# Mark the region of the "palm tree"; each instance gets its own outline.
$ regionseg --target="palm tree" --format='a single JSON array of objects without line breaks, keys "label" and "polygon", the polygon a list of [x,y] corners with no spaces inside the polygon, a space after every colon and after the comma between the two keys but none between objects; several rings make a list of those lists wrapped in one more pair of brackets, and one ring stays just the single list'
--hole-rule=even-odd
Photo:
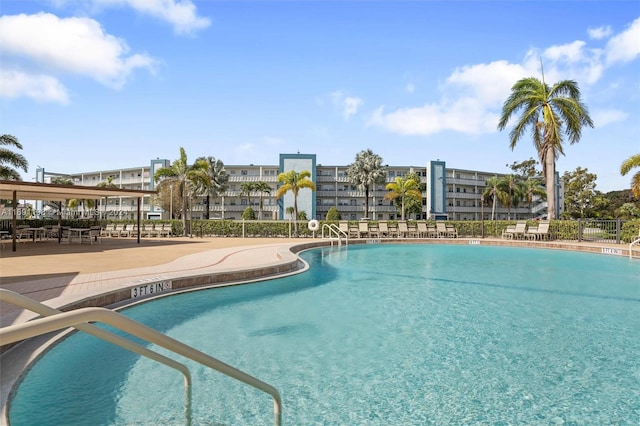
[{"label": "palm tree", "polygon": [[546,192],[544,186],[540,184],[540,179],[530,176],[523,183],[523,195],[528,204],[531,215],[533,217],[532,205],[534,198],[539,197],[546,198]]},{"label": "palm tree", "polygon": [[[117,188],[117,185],[113,183],[113,175],[112,177],[111,175],[107,177],[106,181],[102,181],[97,184],[98,187],[105,188]],[[106,219],[107,215],[107,211],[108,197],[105,196],[104,216]]]},{"label": "palm tree", "polygon": [[[73,186],[71,185],[75,185],[72,179],[59,176],[50,180],[52,184]],[[46,201],[45,205],[52,207],[58,210],[58,216],[60,219],[63,215],[63,202],[61,201],[56,202],[52,201]],[[71,200],[65,200],[65,207],[68,207],[69,201]]]},{"label": "palm tree", "polygon": [[294,222],[294,232],[296,236],[298,232],[297,224],[298,212],[297,201],[299,190],[307,188],[313,191],[317,190],[313,181],[310,179],[311,173],[305,170],[298,173],[294,170],[291,170],[287,172],[280,173],[277,178],[278,182],[282,184],[277,190],[276,194],[276,198],[280,198],[290,191],[292,192],[294,197],[293,216],[296,220]]},{"label": "palm tree", "polygon": [[586,106],[581,100],[581,94],[577,83],[572,80],[563,80],[550,87],[544,83],[544,73],[542,81],[532,77],[519,80],[513,85],[511,93],[503,105],[498,127],[501,132],[507,125],[511,117],[518,112],[523,111],[509,135],[510,139],[510,148],[513,150],[528,128],[532,132],[534,145],[538,153],[545,177],[548,207],[548,219],[555,219],[556,202],[555,193],[555,162],[560,154],[564,155],[563,148],[563,139],[566,135],[571,145],[580,141],[582,126],[594,127]]},{"label": "palm tree", "polygon": [[[6,148],[0,147],[0,179],[9,180],[21,181],[22,179],[16,168],[22,169],[25,173],[28,171],[28,163],[26,159],[22,154],[16,153]],[[23,149],[23,147],[19,142],[17,138],[8,134],[0,135],[0,146],[8,145],[19,149]]]},{"label": "palm tree", "polygon": [[506,198],[508,213],[508,219],[511,220],[511,207],[517,207],[519,204],[523,196],[522,191],[523,193],[522,184],[518,180],[515,175],[510,174],[503,177],[500,182],[503,187],[503,190],[507,193]]},{"label": "palm tree", "polygon": [[369,213],[369,193],[371,188],[378,184],[383,184],[386,179],[386,169],[382,164],[382,157],[374,153],[371,149],[367,149],[360,152],[356,155],[354,163],[349,165],[346,173],[348,178],[351,183],[357,185],[360,189],[365,191],[364,218],[367,218]]},{"label": "palm tree", "polygon": [[271,187],[267,182],[261,181],[257,182],[256,182],[254,187],[254,191],[258,192],[259,196],[259,218],[262,219],[263,213],[263,195],[266,194],[271,194],[272,187],[271,189]]},{"label": "palm tree", "polygon": [[205,183],[199,189],[201,192],[206,194],[205,205],[204,219],[210,219],[210,204],[211,198],[216,198],[226,190],[228,182],[229,176],[225,169],[222,161],[211,156],[206,157],[200,157],[196,159],[196,163],[206,163],[207,167],[205,172],[208,176],[208,179],[201,180],[201,183]]},{"label": "palm tree", "polygon": [[492,200],[492,209],[491,220],[495,220],[495,214],[497,203],[499,200],[503,205],[507,203],[507,198],[508,194],[503,190],[503,186],[500,178],[496,176],[490,178],[485,181],[486,187],[482,194],[482,202],[484,203],[488,200]]},{"label": "palm tree", "polygon": [[407,200],[421,201],[422,197],[422,193],[420,190],[420,183],[411,178],[405,179],[400,177],[396,177],[394,182],[388,183],[385,188],[389,191],[383,198],[391,200],[400,199],[401,201],[401,220],[405,221],[405,204]]},{"label": "palm tree", "polygon": [[[640,167],[640,154],[635,154],[627,159],[622,163],[620,171],[622,176],[624,176],[633,168]],[[636,198],[640,198],[640,170],[632,178],[631,185],[631,189],[632,193]]]},{"label": "palm tree", "polygon": [[290,216],[292,220],[293,220],[295,212],[295,208],[290,206],[285,209],[285,213]]},{"label": "palm tree", "polygon": [[183,236],[187,237],[187,198],[190,192],[196,187],[206,181],[207,175],[206,171],[208,166],[205,161],[196,161],[192,166],[188,165],[187,156],[183,147],[180,147],[180,158],[174,161],[170,167],[158,169],[155,173],[154,178],[156,183],[163,178],[167,179],[175,185],[182,198],[182,208],[181,212],[183,227]]},{"label": "palm tree", "polygon": [[255,191],[255,182],[245,181],[247,182],[242,182],[240,186],[240,196],[246,195],[248,199],[248,204],[250,208],[251,206],[251,193]]}]

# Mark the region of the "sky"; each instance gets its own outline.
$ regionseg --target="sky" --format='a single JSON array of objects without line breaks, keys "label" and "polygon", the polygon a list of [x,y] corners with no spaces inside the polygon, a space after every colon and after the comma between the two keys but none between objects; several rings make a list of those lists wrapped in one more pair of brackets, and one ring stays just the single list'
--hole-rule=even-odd
[{"label": "sky", "polygon": [[360,151],[371,148],[387,165],[424,167],[432,160],[443,160],[451,168],[510,173],[509,164],[538,157],[528,134],[511,150],[509,146],[510,124],[503,132],[496,129],[502,106],[516,80],[527,77],[543,78],[550,85],[562,80],[576,80],[595,126],[584,128],[579,143],[566,145],[556,164],[560,174],[581,167],[598,176],[596,189],[605,192],[630,188],[630,176],[620,176],[620,163],[640,150],[640,1],[523,1],[444,1],[236,0],[1,0],[0,9],[0,133],[17,136],[30,167],[22,179],[33,182],[38,165],[49,172],[73,173],[147,166],[152,158],[177,159],[183,146],[190,162],[201,156],[213,156],[228,165],[278,165],[280,153],[316,154],[319,165],[349,165]]}]

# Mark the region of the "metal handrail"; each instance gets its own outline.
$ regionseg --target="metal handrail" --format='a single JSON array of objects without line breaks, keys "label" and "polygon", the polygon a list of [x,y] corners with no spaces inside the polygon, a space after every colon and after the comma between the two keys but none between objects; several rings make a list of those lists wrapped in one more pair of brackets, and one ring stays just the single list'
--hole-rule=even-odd
[{"label": "metal handrail", "polygon": [[[96,321],[105,323],[137,337],[158,345],[253,387],[270,395],[274,402],[274,425],[281,426],[282,404],[280,395],[276,388],[250,375],[166,335],[115,312],[105,308],[91,307],[60,313],[53,316],[34,320],[24,323],[3,327],[0,331],[0,340],[4,345],[72,326],[74,327],[90,321]],[[1,296],[10,291],[0,289]]]},{"label": "metal handrail", "polygon": [[[189,369],[183,364],[122,337],[84,322],[74,327],[75,328],[99,338],[105,341],[165,365],[182,373],[184,377],[185,387],[185,415],[188,426],[191,418],[192,382],[191,375]],[[50,316],[62,313],[62,311],[57,310],[20,294],[4,289],[0,289],[0,300],[15,305],[44,316]]]},{"label": "metal handrail", "polygon": [[632,246],[638,244],[640,244],[640,235],[634,239],[629,245],[629,259],[632,259]]},{"label": "metal handrail", "polygon": [[341,245],[341,236],[345,238],[346,243],[348,244],[348,234],[346,233],[342,230],[335,224],[331,223],[327,224],[323,224],[322,229],[322,237],[324,240],[325,236],[325,227],[328,231],[329,238],[332,238],[332,234],[333,235],[337,236],[338,240],[338,244]]}]

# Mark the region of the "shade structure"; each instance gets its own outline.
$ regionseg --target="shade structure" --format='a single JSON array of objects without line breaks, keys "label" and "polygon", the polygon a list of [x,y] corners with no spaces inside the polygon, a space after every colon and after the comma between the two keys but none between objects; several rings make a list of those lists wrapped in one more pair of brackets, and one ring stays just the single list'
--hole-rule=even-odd
[{"label": "shade structure", "polygon": [[[146,195],[155,195],[156,191],[140,190],[132,190],[116,188],[105,188],[92,186],[66,185],[0,180],[0,200],[12,200],[16,206],[18,200],[35,200],[58,201],[73,199],[97,199],[107,197],[134,197],[141,198]],[[15,208],[12,227],[13,229],[13,238],[12,249],[16,252],[16,225]],[[138,244],[140,241],[140,204],[138,201],[137,223],[138,221]]]}]

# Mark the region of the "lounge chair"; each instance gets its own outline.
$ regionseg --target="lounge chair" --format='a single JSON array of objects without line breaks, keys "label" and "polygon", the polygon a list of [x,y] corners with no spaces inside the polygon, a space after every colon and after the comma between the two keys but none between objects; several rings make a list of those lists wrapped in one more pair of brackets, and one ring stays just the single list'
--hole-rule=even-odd
[{"label": "lounge chair", "polygon": [[448,232],[446,228],[446,224],[444,222],[438,221],[436,222],[436,226],[437,234],[438,238],[445,238],[448,236]]},{"label": "lounge chair", "polygon": [[369,222],[368,225],[368,229],[369,235],[372,239],[374,237],[376,238],[380,238],[380,233],[378,225],[372,222]]},{"label": "lounge chair", "polygon": [[405,238],[411,236],[412,234],[409,230],[408,226],[406,221],[398,221],[398,235],[399,237],[403,237]]},{"label": "lounge chair", "polygon": [[515,225],[507,225],[507,226],[502,232],[502,238],[504,239],[511,238],[513,233],[515,230]]},{"label": "lounge chair", "polygon": [[525,236],[527,228],[526,221],[518,221],[515,226],[513,230],[509,232],[505,232],[506,237],[512,239],[519,239],[527,237]]},{"label": "lounge chair", "polygon": [[88,231],[82,232],[80,235],[80,243],[87,242],[91,244],[97,243],[100,244],[102,241],[102,230],[100,226],[91,226]]},{"label": "lounge chair", "polygon": [[385,221],[380,221],[378,224],[378,231],[379,237],[389,237],[390,233],[387,222]]},{"label": "lounge chair", "polygon": [[426,222],[422,221],[418,221],[417,224],[417,228],[418,236],[422,238],[427,238],[428,236],[428,230]]},{"label": "lounge chair", "polygon": [[359,236],[360,230],[358,225],[351,223],[349,223],[348,228],[348,234],[350,238],[359,238]]},{"label": "lounge chair", "polygon": [[[147,224],[146,229],[145,227],[148,236],[151,237],[156,237],[160,236],[160,230],[156,228],[156,224]],[[161,227],[160,223],[158,226],[160,226]]]},{"label": "lounge chair", "polygon": [[427,224],[427,238],[438,238],[438,232],[436,226],[434,225]]},{"label": "lounge chair", "polygon": [[110,223],[112,224],[107,224],[102,230],[102,236],[106,236],[108,237],[112,236],[115,232],[116,231],[115,228],[116,227],[115,223]]},{"label": "lounge chair", "polygon": [[537,227],[529,227],[524,235],[528,238],[538,240],[549,239],[549,229],[550,223],[547,221],[541,221]]},{"label": "lounge chair", "polygon": [[360,221],[358,224],[358,238],[369,237],[369,233],[368,222],[366,221]]},{"label": "lounge chair", "polygon": [[457,230],[453,224],[450,224],[446,223],[445,226],[447,233],[447,237],[458,238],[458,234]]},{"label": "lounge chair", "polygon": [[349,226],[348,221],[340,221],[338,225],[339,229],[346,235],[348,236],[349,234]]},{"label": "lounge chair", "polygon": [[126,229],[126,230],[128,233],[127,237],[137,237],[139,232],[137,224],[127,224]]},{"label": "lounge chair", "polygon": [[18,241],[27,240],[32,240],[33,238],[33,231],[27,226],[18,226],[16,234],[16,238]]},{"label": "lounge chair", "polygon": [[124,224],[116,224],[113,229],[114,230],[109,231],[109,236],[121,237],[127,235]]}]

